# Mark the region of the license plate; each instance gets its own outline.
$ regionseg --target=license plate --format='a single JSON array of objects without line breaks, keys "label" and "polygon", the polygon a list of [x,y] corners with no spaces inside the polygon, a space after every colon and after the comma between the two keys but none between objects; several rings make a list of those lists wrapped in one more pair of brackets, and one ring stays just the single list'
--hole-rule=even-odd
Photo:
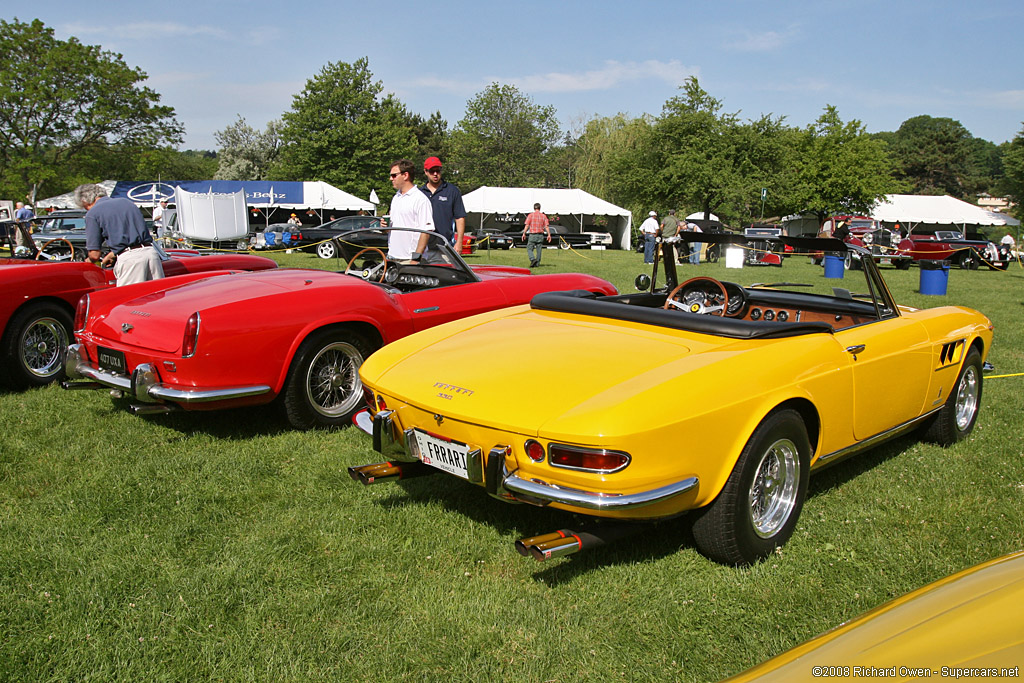
[{"label": "license plate", "polygon": [[414,433],[418,449],[418,458],[424,463],[464,479],[469,479],[467,464],[469,447],[465,444],[436,437],[416,429]]},{"label": "license plate", "polygon": [[127,368],[124,352],[97,346],[97,354],[98,364],[101,369],[122,374],[127,374]]}]

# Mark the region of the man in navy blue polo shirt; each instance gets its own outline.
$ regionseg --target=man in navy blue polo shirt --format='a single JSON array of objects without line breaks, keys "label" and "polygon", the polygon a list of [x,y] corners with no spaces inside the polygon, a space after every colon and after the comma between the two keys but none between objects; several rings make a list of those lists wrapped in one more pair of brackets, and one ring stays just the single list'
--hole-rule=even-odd
[{"label": "man in navy blue polo shirt", "polygon": [[463,204],[461,192],[456,186],[443,180],[441,174],[441,161],[436,157],[429,157],[424,163],[427,181],[420,189],[429,199],[432,207],[434,224],[434,230],[445,237],[449,243],[455,245],[457,252],[461,252],[462,241],[465,230],[465,218],[467,214]]},{"label": "man in navy blue polo shirt", "polygon": [[[87,211],[85,218],[87,255],[89,260],[106,268],[113,264],[113,272],[118,286],[164,278],[160,255],[153,245],[152,236],[146,226],[142,213],[132,201],[125,198],[110,198],[102,187],[94,184],[82,184],[75,189],[76,203]],[[101,256],[104,242],[110,249],[109,253]]]}]

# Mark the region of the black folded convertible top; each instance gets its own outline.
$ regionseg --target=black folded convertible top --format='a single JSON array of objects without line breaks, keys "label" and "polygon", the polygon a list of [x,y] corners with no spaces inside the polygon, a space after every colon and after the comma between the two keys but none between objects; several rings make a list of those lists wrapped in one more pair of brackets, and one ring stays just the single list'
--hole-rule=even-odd
[{"label": "black folded convertible top", "polygon": [[748,321],[631,304],[611,298],[600,298],[581,292],[549,292],[535,295],[529,304],[534,309],[621,320],[737,339],[772,339],[816,333],[833,333],[832,326],[824,322],[786,322]]}]

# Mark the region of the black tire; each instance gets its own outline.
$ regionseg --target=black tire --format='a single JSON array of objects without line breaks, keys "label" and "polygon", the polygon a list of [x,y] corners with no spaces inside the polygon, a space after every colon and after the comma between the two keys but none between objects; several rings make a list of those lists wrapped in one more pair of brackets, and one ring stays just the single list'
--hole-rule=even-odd
[{"label": "black tire", "polygon": [[973,429],[979,412],[983,386],[981,357],[978,351],[972,348],[968,353],[959,373],[955,384],[946,401],[925,428],[923,439],[942,446],[949,446],[967,437]]},{"label": "black tire", "polygon": [[288,421],[294,428],[304,430],[320,427],[343,427],[351,424],[351,418],[363,406],[362,385],[358,375],[359,367],[372,351],[370,344],[360,336],[347,330],[329,330],[313,334],[301,345],[292,363],[285,385],[283,402]]},{"label": "black tire", "polygon": [[912,259],[904,259],[902,260],[898,260],[894,262],[895,267],[899,270],[904,271],[909,269],[912,263]]},{"label": "black tire", "polygon": [[316,252],[319,257],[323,259],[331,259],[336,257],[338,253],[338,250],[333,240],[319,243],[316,248]]},{"label": "black tire", "polygon": [[[692,528],[698,550],[708,558],[725,564],[736,565],[752,564],[765,558],[789,539],[794,530],[806,496],[809,478],[810,445],[805,425],[799,414],[792,410],[779,410],[765,418],[747,442],[724,488],[713,502],[699,511]],[[757,508],[751,498],[756,498]]]},{"label": "black tire", "polygon": [[23,389],[42,386],[64,377],[64,363],[67,347],[72,337],[72,320],[70,314],[55,304],[34,304],[20,311],[12,317],[3,336],[2,345],[2,355],[7,383],[14,388]]},{"label": "black tire", "polygon": [[719,250],[717,246],[711,248],[706,251],[706,263],[717,263],[719,260]]},{"label": "black tire", "polygon": [[977,270],[980,264],[980,259],[976,252],[972,249],[966,249],[962,254],[959,260],[959,265],[962,270]]}]

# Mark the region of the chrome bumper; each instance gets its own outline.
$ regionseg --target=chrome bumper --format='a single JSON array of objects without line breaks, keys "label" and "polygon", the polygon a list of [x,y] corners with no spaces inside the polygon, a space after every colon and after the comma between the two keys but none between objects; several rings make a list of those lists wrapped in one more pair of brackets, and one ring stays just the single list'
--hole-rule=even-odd
[{"label": "chrome bumper", "polygon": [[[550,484],[536,479],[525,479],[508,470],[505,464],[510,448],[504,445],[497,445],[484,455],[480,449],[469,452],[468,469],[470,481],[485,486],[490,495],[507,501],[527,503],[540,506],[556,504],[597,511],[626,511],[667,502],[695,489],[699,483],[698,477],[691,477],[657,488],[629,494],[612,494],[588,491]],[[379,412],[371,418],[368,411],[363,410],[353,418],[353,423],[362,431],[372,436],[374,449],[387,457],[408,461],[417,461],[406,445],[412,437],[412,429],[400,431],[393,419],[393,411],[387,410]]]},{"label": "chrome bumper", "polygon": [[[200,403],[241,398],[269,393],[271,388],[265,385],[258,385],[210,389],[183,389],[169,386],[162,383],[155,365],[148,363],[138,365],[130,377],[101,369],[93,364],[86,358],[81,344],[71,344],[68,348],[65,363],[65,370],[69,380],[88,380],[107,387],[124,391],[140,401],[151,403],[167,401],[184,404]],[[69,387],[73,389],[73,383],[69,383]]]}]

